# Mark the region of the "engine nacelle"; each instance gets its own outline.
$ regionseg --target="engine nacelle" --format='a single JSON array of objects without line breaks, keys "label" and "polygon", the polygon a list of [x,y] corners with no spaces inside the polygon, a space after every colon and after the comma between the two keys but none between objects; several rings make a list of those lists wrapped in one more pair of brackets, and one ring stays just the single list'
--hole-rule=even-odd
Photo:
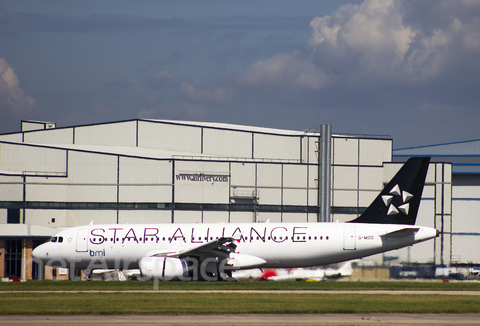
[{"label": "engine nacelle", "polygon": [[259,257],[254,256],[246,254],[230,253],[228,261],[228,265],[232,266],[236,269],[247,269],[256,267],[260,267],[265,264],[267,263],[267,261]]},{"label": "engine nacelle", "polygon": [[169,280],[179,278],[188,278],[188,265],[186,261],[182,259],[178,258],[168,257],[145,257],[140,260],[139,265],[141,272],[142,276],[151,277],[157,278],[163,280]]}]

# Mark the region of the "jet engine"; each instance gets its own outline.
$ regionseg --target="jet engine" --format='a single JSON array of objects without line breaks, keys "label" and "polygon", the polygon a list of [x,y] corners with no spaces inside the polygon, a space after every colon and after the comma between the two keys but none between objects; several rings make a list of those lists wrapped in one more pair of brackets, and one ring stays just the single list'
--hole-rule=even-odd
[{"label": "jet engine", "polygon": [[188,264],[184,259],[171,257],[144,257],[140,260],[139,265],[142,276],[151,277],[157,278],[162,280],[181,279],[188,279]]}]

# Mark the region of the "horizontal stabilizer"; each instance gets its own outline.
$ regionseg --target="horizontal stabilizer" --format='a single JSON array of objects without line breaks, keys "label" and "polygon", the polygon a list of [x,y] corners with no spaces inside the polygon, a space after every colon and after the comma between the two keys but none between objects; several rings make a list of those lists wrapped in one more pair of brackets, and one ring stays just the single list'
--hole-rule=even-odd
[{"label": "horizontal stabilizer", "polygon": [[415,236],[415,235],[419,230],[421,228],[406,228],[402,229],[386,233],[380,236],[386,237],[388,239],[398,239],[407,237],[411,236]]}]

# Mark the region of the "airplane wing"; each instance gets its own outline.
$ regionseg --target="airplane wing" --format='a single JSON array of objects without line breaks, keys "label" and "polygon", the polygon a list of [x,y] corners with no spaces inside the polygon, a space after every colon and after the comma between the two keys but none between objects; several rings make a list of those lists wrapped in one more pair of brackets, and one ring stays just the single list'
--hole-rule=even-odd
[{"label": "airplane wing", "polygon": [[197,256],[206,257],[210,256],[221,257],[229,258],[230,253],[234,253],[237,246],[235,243],[235,239],[230,237],[223,237],[216,240],[211,241],[196,247],[183,250],[177,256]]},{"label": "airplane wing", "polygon": [[176,251],[152,251],[148,252],[143,256],[148,257],[163,257],[182,258],[196,256],[201,261],[210,257],[214,257],[222,259],[226,258],[229,266],[236,268],[243,268],[258,267],[263,265],[268,262],[260,257],[244,254],[240,254],[235,252],[237,246],[235,243],[236,239],[229,237],[223,237],[218,239],[192,247]]},{"label": "airplane wing", "polygon": [[187,256],[198,256],[202,259],[208,257],[218,257],[229,258],[230,253],[234,253],[237,246],[234,238],[227,237],[223,237],[218,239],[192,247],[191,247],[176,251],[151,251],[145,254],[145,256],[156,257],[179,257],[179,258]]}]

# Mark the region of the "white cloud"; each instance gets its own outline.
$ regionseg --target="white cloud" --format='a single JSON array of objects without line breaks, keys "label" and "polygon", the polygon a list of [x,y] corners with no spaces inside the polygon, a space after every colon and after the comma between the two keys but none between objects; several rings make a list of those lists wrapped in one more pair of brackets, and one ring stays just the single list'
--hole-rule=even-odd
[{"label": "white cloud", "polygon": [[178,83],[177,82],[175,77],[173,74],[166,70],[161,70],[149,76],[146,82],[148,86],[155,88],[160,88],[158,89],[174,86]]},{"label": "white cloud", "polygon": [[2,58],[0,58],[0,112],[7,115],[17,117],[32,110],[36,104],[36,102],[34,98],[25,94],[19,86],[19,80],[12,67]]},{"label": "white cloud", "polygon": [[153,87],[156,94],[151,95],[147,94],[137,95],[133,100],[142,107],[148,107],[140,112],[138,116],[144,118],[149,118],[153,117],[171,119],[203,120],[207,118],[212,107],[228,105],[232,104],[235,97],[235,92],[228,87],[212,86],[204,89],[196,87],[186,81],[177,79],[175,75],[166,70],[162,70],[149,76],[146,83]]},{"label": "white cloud", "polygon": [[292,87],[308,89],[320,89],[328,82],[328,78],[323,71],[317,68],[313,62],[306,60],[302,60],[298,58],[299,52],[288,54],[282,53],[274,56],[268,59],[259,61],[245,69],[237,78],[237,83],[248,86],[273,87],[278,87],[282,89],[287,89]]},{"label": "white cloud", "polygon": [[240,85],[256,87],[265,90],[320,90],[330,86],[336,86],[363,89],[375,87],[389,87],[421,85],[427,87],[436,83],[452,83],[452,74],[462,79],[475,80],[479,69],[478,64],[480,53],[480,2],[464,1],[433,1],[429,2],[388,0],[366,0],[359,5],[349,4],[341,7],[329,16],[316,17],[311,20],[310,27],[313,33],[308,41],[307,54],[302,56],[299,52],[277,54],[267,59],[258,61],[236,74],[235,80]]},{"label": "white cloud", "polygon": [[[480,23],[477,15],[468,13],[474,9],[478,12],[478,4],[467,1],[447,1],[413,2],[390,0],[367,0],[359,5],[344,5],[330,16],[316,17],[311,22],[312,36],[308,42],[313,51],[313,61],[330,73],[341,77],[344,82],[350,82],[357,84],[368,82],[422,82],[442,75],[455,58],[470,52],[478,52],[480,48]],[[418,14],[424,11],[424,15]]]},{"label": "white cloud", "polygon": [[357,83],[367,75],[369,80],[373,78],[384,80],[398,74],[397,68],[403,63],[406,55],[409,50],[409,46],[415,36],[415,32],[411,27],[404,24],[402,15],[398,3],[392,0],[368,0],[359,5],[349,5],[343,6],[331,16],[317,17],[311,21],[312,36],[307,43],[313,48],[315,62],[320,65],[327,65],[330,73],[342,76],[342,79],[353,79]]},{"label": "white cloud", "polygon": [[208,110],[196,104],[192,103],[184,102],[186,103],[182,103],[182,107],[184,111],[184,116],[188,119],[194,120],[198,120],[200,121],[206,119],[208,115]]},{"label": "white cloud", "polygon": [[220,104],[229,104],[233,99],[235,95],[234,91],[226,88],[216,87],[210,90],[205,90],[199,89],[187,82],[183,82],[181,85],[180,90],[190,101],[195,102],[206,102]]}]

